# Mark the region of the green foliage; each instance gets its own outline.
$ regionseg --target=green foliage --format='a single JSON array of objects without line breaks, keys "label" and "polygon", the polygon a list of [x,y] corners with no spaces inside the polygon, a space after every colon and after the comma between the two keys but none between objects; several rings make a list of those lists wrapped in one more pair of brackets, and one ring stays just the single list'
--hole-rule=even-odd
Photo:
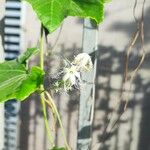
[{"label": "green foliage", "polygon": [[97,24],[101,22],[102,20],[103,22],[104,14],[104,1],[102,0],[71,0],[71,6],[69,14],[71,16],[78,16],[84,18],[90,18],[96,21],[97,23]]},{"label": "green foliage", "polygon": [[[50,131],[48,128],[46,111],[45,102],[53,111],[54,119],[56,116],[60,125],[65,144],[66,148],[62,147],[60,148],[54,147],[50,150],[71,150],[67,142],[64,129],[62,123],[60,116],[51,96],[44,88],[43,83],[44,73],[43,69],[44,67],[44,63],[43,42],[41,42],[41,49],[33,48],[28,49],[24,54],[15,60],[10,61],[6,61],[0,64],[0,102],[4,102],[12,99],[23,100],[27,98],[31,94],[38,90],[45,92],[40,93],[43,106],[43,112],[45,116],[45,120],[47,128]],[[77,16],[83,18],[89,18],[94,20],[98,24],[103,20],[104,16],[104,3],[110,0],[25,0],[30,3],[37,14],[43,25],[51,32],[52,32],[58,28],[66,17],[71,16]],[[35,66],[31,68],[31,70],[28,69],[27,62],[30,58],[32,56],[38,53],[40,50],[40,67]],[[63,87],[67,90],[69,90],[73,84],[69,83],[68,78],[66,81],[60,80],[54,85],[56,90]],[[53,146],[53,140],[50,139]],[[47,96],[48,100],[44,97]],[[49,135],[50,138],[53,136]],[[74,77],[75,79],[75,74]]]},{"label": "green foliage", "polygon": [[26,62],[31,56],[35,55],[41,51],[37,48],[28,48],[26,52],[22,55],[18,57],[17,61],[22,64],[26,64]]},{"label": "green foliage", "polygon": [[58,147],[54,147],[50,150],[67,150],[67,149],[63,147],[59,148]]},{"label": "green foliage", "polygon": [[106,0],[25,0],[30,3],[37,14],[39,18],[43,24],[49,31],[50,32],[52,32],[58,28],[66,17],[69,16],[78,16],[84,18],[89,18],[93,19],[98,23],[99,23],[103,20],[104,16],[104,4]]},{"label": "green foliage", "polygon": [[0,64],[0,102],[3,102],[15,98],[19,100],[23,100],[28,97],[28,96],[40,88],[38,87],[43,83],[43,79],[44,73],[39,67],[35,66],[30,70],[32,71],[26,69],[25,63],[29,57],[30,57],[38,50],[36,49],[28,49],[28,51],[17,60],[10,61],[6,61]]}]

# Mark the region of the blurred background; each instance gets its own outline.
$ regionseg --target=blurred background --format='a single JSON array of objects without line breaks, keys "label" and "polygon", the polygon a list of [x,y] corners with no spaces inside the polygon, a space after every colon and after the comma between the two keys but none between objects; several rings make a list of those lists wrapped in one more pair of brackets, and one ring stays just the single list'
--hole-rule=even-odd
[{"label": "blurred background", "polygon": [[[120,100],[120,96],[123,79],[126,49],[133,34],[136,30],[136,24],[134,20],[133,13],[134,0],[114,0],[106,5],[105,19],[104,22],[99,25],[98,42],[98,56],[96,80],[96,92],[94,118],[92,137],[92,150],[150,150],[150,27],[150,1],[147,0],[145,4],[145,17],[144,21],[146,58],[132,85],[132,89],[127,91],[129,95],[129,103],[127,109],[118,123],[117,127],[111,133],[106,136],[105,129],[110,118],[118,116],[120,111],[116,110],[116,106]],[[29,99],[20,103],[14,100],[7,102],[4,106],[0,105],[1,114],[5,113],[4,117],[0,116],[0,135],[5,135],[0,142],[4,143],[4,150],[48,150],[49,146],[46,133],[40,100],[36,95],[32,95]],[[4,46],[4,54],[1,47],[0,50],[1,59],[12,60],[22,53],[29,47],[33,47],[38,46],[40,34],[40,23],[36,15],[33,11],[30,5],[25,2],[20,2],[17,0],[0,0],[0,11],[4,15],[0,17],[1,21],[0,26],[1,41]],[[83,22],[83,19],[68,17],[60,28],[49,36],[48,34],[48,49],[52,49],[54,47],[52,55],[46,57],[45,63],[48,64],[46,68],[50,75],[55,75],[63,66],[63,59],[68,58],[71,62],[76,54],[82,52]],[[76,90],[68,93],[60,93],[54,94],[54,98],[62,117],[63,123],[65,127],[68,141],[72,148],[74,150],[76,149],[77,137],[78,113],[80,92]],[[130,59],[130,69],[134,69],[137,65],[141,57],[141,46],[139,40],[133,49],[133,53]],[[60,128],[56,127],[55,137],[57,145],[63,146],[63,139],[60,133]],[[139,0],[136,12],[137,16],[141,15],[142,0]],[[39,59],[29,62],[32,64],[39,64]],[[51,126],[51,116],[48,120]],[[5,131],[1,130],[5,125]],[[121,108],[122,104],[120,104],[120,110]],[[114,115],[111,116],[112,111]],[[85,85],[82,86],[83,90]]]}]

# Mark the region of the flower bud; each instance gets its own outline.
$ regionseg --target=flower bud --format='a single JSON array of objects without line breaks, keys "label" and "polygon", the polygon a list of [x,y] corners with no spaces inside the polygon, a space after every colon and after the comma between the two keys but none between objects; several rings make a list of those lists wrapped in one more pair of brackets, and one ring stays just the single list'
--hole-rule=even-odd
[{"label": "flower bud", "polygon": [[82,53],[78,54],[75,58],[73,62],[74,65],[77,66],[80,71],[89,71],[93,68],[93,64],[90,56],[86,53]]}]

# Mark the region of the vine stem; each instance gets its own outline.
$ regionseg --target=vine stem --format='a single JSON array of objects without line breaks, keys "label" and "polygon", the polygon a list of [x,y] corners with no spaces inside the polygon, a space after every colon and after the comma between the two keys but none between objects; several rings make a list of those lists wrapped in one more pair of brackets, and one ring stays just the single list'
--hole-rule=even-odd
[{"label": "vine stem", "polygon": [[[46,102],[49,107],[50,105],[51,110],[52,108],[53,110],[56,115],[61,128],[62,135],[64,139],[65,145],[67,149],[67,150],[71,150],[71,149],[68,144],[67,141],[64,128],[62,123],[60,115],[54,102],[51,96],[48,92],[44,90],[44,86],[42,84],[40,87],[41,94],[40,94],[42,106],[43,106],[43,112],[45,123],[45,124],[47,131],[49,140],[53,147],[55,146],[54,141],[51,130],[49,126],[47,114],[46,109]],[[40,41],[40,66],[41,70],[44,70],[44,31],[42,31],[42,35]],[[48,98],[48,101],[45,97],[45,93]]]},{"label": "vine stem", "polygon": [[40,67],[43,71],[44,69],[44,31],[43,29],[40,41]]},{"label": "vine stem", "polygon": [[48,138],[53,148],[55,146],[54,141],[51,130],[49,126],[49,124],[46,110],[46,106],[45,102],[44,93],[41,93],[41,101],[43,109],[43,112],[45,124],[47,132]]},{"label": "vine stem", "polygon": [[54,110],[56,115],[61,128],[62,135],[64,139],[65,145],[67,149],[67,150],[71,150],[70,146],[69,146],[67,141],[65,132],[61,119],[60,115],[54,102],[50,94],[46,91],[45,92],[46,96],[47,96],[49,101],[46,100],[45,102],[50,106],[52,106]]},{"label": "vine stem", "polygon": [[[40,95],[42,105],[43,109],[43,112],[45,124],[47,132],[48,138],[50,142],[53,147],[55,146],[54,141],[51,130],[49,126],[47,114],[45,100],[44,93],[42,92]],[[44,70],[44,31],[43,29],[40,41],[40,66],[41,70],[45,71]],[[42,85],[44,84],[40,85],[40,91],[45,91],[44,90],[44,86]]]}]

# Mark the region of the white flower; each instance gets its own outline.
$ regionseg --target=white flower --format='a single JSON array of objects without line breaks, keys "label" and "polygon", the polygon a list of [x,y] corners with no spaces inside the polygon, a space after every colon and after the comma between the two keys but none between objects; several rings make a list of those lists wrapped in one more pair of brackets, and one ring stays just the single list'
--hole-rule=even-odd
[{"label": "white flower", "polygon": [[69,68],[64,68],[64,72],[63,81],[65,82],[69,82],[70,86],[77,84],[76,83],[76,79],[79,79],[80,81],[80,72],[78,72],[77,67],[73,65]]},{"label": "white flower", "polygon": [[81,53],[79,54],[75,57],[75,58],[73,62],[74,65],[77,66],[80,71],[89,71],[93,68],[93,64],[91,60],[91,57],[86,53]]},{"label": "white flower", "polygon": [[[57,81],[54,85],[56,91],[61,90],[69,91],[70,90],[73,88],[77,88],[79,89],[80,84],[81,86],[82,79],[81,81],[81,77],[80,75],[82,71],[89,71],[93,68],[93,64],[92,63],[91,58],[88,54],[84,53],[81,53],[79,54],[75,57],[73,62],[69,62],[66,58],[66,67],[64,67],[59,79],[57,79]],[[62,75],[64,76],[61,76]]]}]

